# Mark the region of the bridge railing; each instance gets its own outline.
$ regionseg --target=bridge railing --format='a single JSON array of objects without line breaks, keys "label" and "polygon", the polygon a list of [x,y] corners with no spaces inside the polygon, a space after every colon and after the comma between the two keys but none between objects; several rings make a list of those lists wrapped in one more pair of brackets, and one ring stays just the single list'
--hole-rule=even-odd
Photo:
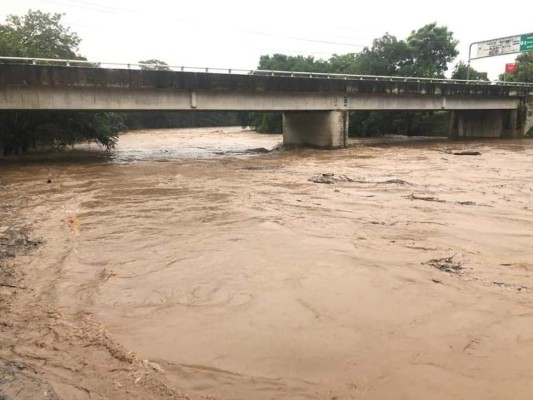
[{"label": "bridge railing", "polygon": [[523,82],[515,82],[468,80],[415,77],[391,76],[367,75],[328,73],[272,70],[259,70],[205,67],[179,66],[165,64],[101,62],[96,62],[85,60],[17,57],[0,56],[0,63],[19,63],[37,65],[82,66],[94,68],[124,69],[162,71],[196,72],[226,74],[267,76],[286,77],[340,79],[367,81],[414,82],[480,85],[485,85],[489,84],[513,87],[524,87],[533,88],[533,83]]}]

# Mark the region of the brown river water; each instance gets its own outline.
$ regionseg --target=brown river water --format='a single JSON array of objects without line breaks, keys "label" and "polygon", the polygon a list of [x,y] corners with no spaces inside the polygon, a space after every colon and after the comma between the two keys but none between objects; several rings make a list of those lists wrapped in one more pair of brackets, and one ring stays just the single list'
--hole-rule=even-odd
[{"label": "brown river water", "polygon": [[[10,285],[0,288],[0,399],[158,399],[189,397],[195,399],[532,399],[533,393],[533,140],[459,142],[389,138],[353,140],[349,148],[335,151],[300,149],[267,151],[281,143],[279,135],[261,135],[235,127],[180,130],[138,131],[122,135],[116,150],[106,153],[90,147],[55,155],[37,154],[18,160],[0,161],[0,239],[16,231],[43,243],[8,260]],[[452,154],[465,149],[481,152],[476,156]]]}]

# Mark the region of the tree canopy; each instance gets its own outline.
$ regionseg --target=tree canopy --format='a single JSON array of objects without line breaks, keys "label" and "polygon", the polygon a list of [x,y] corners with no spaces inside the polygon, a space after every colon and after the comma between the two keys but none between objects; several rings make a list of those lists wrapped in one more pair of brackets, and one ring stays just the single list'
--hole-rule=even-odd
[{"label": "tree canopy", "polygon": [[533,82],[533,51],[532,51],[522,53],[517,56],[515,61],[517,65],[516,71],[512,73],[506,73],[499,76],[500,80],[512,81],[517,82]]},{"label": "tree canopy", "polygon": [[460,60],[455,66],[451,76],[452,79],[465,80],[467,79],[467,77],[471,80],[489,81],[488,76],[486,72],[480,72],[471,67],[466,63]]},{"label": "tree canopy", "polygon": [[311,56],[303,57],[305,56],[289,56],[282,54],[276,54],[272,55],[264,55],[260,57],[258,68],[260,70],[285,71],[294,71],[317,72],[328,72],[328,65],[327,61],[321,60],[317,60]]},{"label": "tree canopy", "polygon": [[77,52],[81,40],[77,34],[70,31],[68,27],[63,26],[61,21],[63,14],[52,14],[29,10],[27,14],[23,16],[8,15],[5,24],[0,25],[0,55],[4,56],[27,57],[53,58],[62,59],[84,59]]},{"label": "tree canopy", "polygon": [[421,28],[416,31],[412,31],[411,35],[407,38],[407,44],[410,49],[411,65],[406,67],[403,75],[416,76],[434,78],[445,78],[444,74],[448,69],[448,64],[452,62],[458,54],[457,46],[459,42],[453,38],[453,33],[444,26],[439,26],[435,23],[431,23]]},{"label": "tree canopy", "polygon": [[[83,141],[90,141],[98,143],[108,148],[113,147],[118,137],[118,132],[125,128],[121,117],[115,113],[93,112],[69,112],[11,111],[0,111],[0,155],[16,154],[41,145],[60,147]],[[25,16],[8,16],[5,23],[0,25],[0,55],[5,56],[44,58],[57,59],[85,59],[77,52],[81,40],[78,35],[62,24],[63,15],[30,10]]]},{"label": "tree canopy", "polygon": [[[335,54],[327,60],[301,56],[290,56],[279,54],[260,56],[258,70],[278,70],[390,76],[414,76],[436,78],[444,78],[449,65],[458,54],[457,48],[458,42],[446,26],[440,26],[435,23],[430,23],[412,32],[404,41],[395,36],[387,33],[373,41],[372,46],[366,47],[359,53],[350,53],[342,55]],[[424,119],[424,126],[428,125],[428,118],[417,118],[402,112],[372,113],[360,113],[351,118],[350,127],[353,133],[362,134],[394,132],[408,133],[416,131],[421,124],[417,121]],[[243,120],[243,125],[251,125],[259,131],[270,132],[280,132],[282,128],[281,114],[248,113]]]},{"label": "tree canopy", "polygon": [[140,61],[137,63],[142,64],[141,67],[142,70],[156,70],[160,71],[163,70],[167,71],[170,70],[167,63],[158,59],[148,59],[150,60]]}]

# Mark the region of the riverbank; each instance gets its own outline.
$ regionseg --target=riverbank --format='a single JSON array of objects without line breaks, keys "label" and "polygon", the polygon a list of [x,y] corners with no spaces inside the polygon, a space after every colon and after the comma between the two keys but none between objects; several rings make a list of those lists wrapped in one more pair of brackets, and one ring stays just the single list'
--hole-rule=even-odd
[{"label": "riverbank", "polygon": [[[160,376],[162,371],[158,365],[142,359],[134,353],[128,351],[114,341],[101,323],[87,310],[74,314],[65,314],[58,305],[57,281],[63,276],[63,264],[72,250],[67,240],[62,257],[50,263],[40,261],[48,255],[46,238],[49,233],[41,224],[47,221],[55,227],[58,221],[46,220],[44,214],[39,221],[32,221],[21,215],[23,198],[18,198],[10,192],[10,186],[1,181],[0,237],[0,398],[7,400],[23,398],[51,400],[97,398],[136,399],[154,398],[169,399],[183,399],[188,397],[170,388]],[[74,229],[73,220],[59,221]],[[38,230],[43,236],[31,236]]]}]

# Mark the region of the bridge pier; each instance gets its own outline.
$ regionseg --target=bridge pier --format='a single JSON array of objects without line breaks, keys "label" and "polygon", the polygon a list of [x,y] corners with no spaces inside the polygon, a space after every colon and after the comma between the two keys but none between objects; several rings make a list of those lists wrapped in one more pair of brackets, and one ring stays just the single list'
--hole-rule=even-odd
[{"label": "bridge pier", "polygon": [[530,95],[528,101],[526,101],[526,106],[524,111],[525,113],[524,132],[526,135],[529,131],[529,130],[533,129],[533,95]]},{"label": "bridge pier", "polygon": [[305,146],[318,148],[333,149],[346,147],[348,134],[348,113],[344,111],[299,111],[295,112],[283,112],[283,144],[286,146]]},{"label": "bridge pier", "polygon": [[449,121],[449,137],[457,139],[462,138],[520,138],[524,136],[524,119],[519,109],[512,110],[477,110],[451,111]]}]

